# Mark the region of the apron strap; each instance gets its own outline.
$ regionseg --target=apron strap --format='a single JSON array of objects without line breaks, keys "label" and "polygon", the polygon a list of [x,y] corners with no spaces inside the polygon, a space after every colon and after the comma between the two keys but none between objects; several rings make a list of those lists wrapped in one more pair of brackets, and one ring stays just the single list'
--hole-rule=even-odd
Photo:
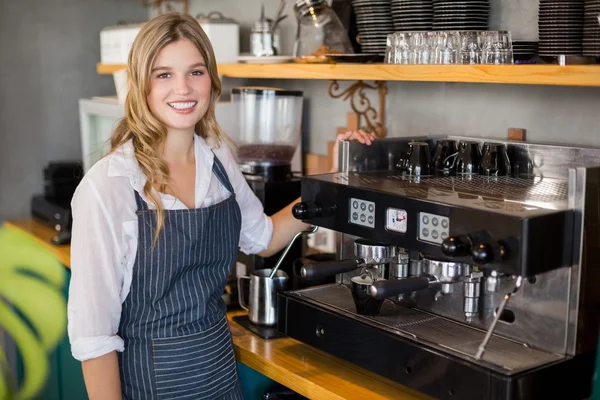
[{"label": "apron strap", "polygon": [[140,194],[135,190],[134,189],[135,198],[137,206],[139,211],[145,211],[149,208],[148,207],[146,203],[142,198]]},{"label": "apron strap", "polygon": [[214,159],[213,168],[213,172],[219,180],[224,187],[233,195],[235,195],[235,193],[226,171],[224,167],[216,155],[213,150]]}]

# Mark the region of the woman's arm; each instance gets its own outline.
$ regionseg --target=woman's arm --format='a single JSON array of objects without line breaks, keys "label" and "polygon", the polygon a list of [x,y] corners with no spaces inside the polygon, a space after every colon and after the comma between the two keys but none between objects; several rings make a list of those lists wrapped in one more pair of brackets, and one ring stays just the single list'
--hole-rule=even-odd
[{"label": "woman's arm", "polygon": [[135,254],[136,244],[131,235],[126,234],[123,221],[135,224],[135,201],[131,187],[126,178],[108,179],[108,162],[104,158],[88,172],[75,192],[71,204],[73,218],[71,248],[71,274],[68,301],[68,332],[73,357],[81,362],[87,391],[90,399],[122,399],[116,351],[124,350],[123,340],[118,335],[118,330],[122,306],[121,293],[129,289],[124,286],[125,274],[131,264],[129,254]]},{"label": "woman's arm", "polygon": [[292,213],[292,209],[295,204],[301,201],[300,197],[283,209],[271,216],[273,227],[273,232],[268,247],[262,252],[258,254],[262,257],[269,257],[277,253],[287,246],[293,237],[299,232],[308,229],[309,225],[293,217]]},{"label": "woman's arm", "polygon": [[122,398],[119,369],[116,350],[97,358],[84,361],[82,363],[83,374],[87,392],[90,400],[121,400]]},{"label": "woman's arm", "polygon": [[[259,254],[261,257],[269,257],[275,254],[284,248],[298,232],[309,229],[309,225],[293,217],[292,212],[293,205],[302,200],[299,198],[272,216],[273,230],[272,236],[268,248]],[[355,140],[363,144],[370,145],[375,138],[373,133],[369,134],[361,130],[359,131],[351,131],[338,135],[332,152],[333,160],[332,172],[337,172],[338,166],[338,146],[340,140]]]}]

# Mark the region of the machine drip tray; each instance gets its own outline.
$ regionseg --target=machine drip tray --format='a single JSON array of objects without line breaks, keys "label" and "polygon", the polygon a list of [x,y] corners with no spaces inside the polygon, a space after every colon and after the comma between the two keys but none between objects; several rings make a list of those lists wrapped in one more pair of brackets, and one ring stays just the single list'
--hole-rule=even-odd
[{"label": "machine drip tray", "polygon": [[479,362],[472,357],[485,334],[483,331],[415,309],[409,309],[387,300],[377,317],[366,317],[356,314],[350,292],[346,285],[332,284],[278,294],[278,327],[290,337],[418,391],[441,400],[533,400],[551,398],[568,386],[570,399],[586,399],[590,393],[596,353],[592,351],[572,357],[565,357],[530,348],[505,338],[494,336],[483,359]]},{"label": "machine drip tray", "polygon": [[423,343],[439,350],[447,352],[471,362],[493,369],[502,374],[509,375],[561,360],[564,356],[532,348],[521,343],[498,336],[494,334],[481,361],[475,359],[478,347],[484,339],[486,332],[482,330],[416,309],[407,308],[388,300],[384,303],[378,316],[370,317],[356,314],[350,291],[345,285],[335,284],[295,291],[288,293],[314,303],[351,318],[403,337]]},{"label": "machine drip tray", "polygon": [[268,327],[256,325],[251,323],[247,314],[246,315],[236,316],[231,319],[236,322],[236,323],[260,337],[264,339],[274,339],[279,338],[286,337],[286,335],[278,331],[276,327]]}]

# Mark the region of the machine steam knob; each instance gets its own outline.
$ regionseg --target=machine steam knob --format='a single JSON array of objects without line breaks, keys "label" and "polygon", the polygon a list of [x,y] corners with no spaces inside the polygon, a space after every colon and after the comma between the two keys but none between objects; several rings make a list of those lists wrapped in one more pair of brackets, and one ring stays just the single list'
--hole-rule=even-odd
[{"label": "machine steam knob", "polygon": [[475,264],[480,265],[506,260],[507,256],[507,248],[503,244],[499,243],[481,243],[472,247],[471,252],[472,258]]},{"label": "machine steam knob", "polygon": [[295,218],[301,220],[306,220],[314,218],[324,217],[331,216],[335,210],[335,207],[324,207],[318,203],[314,202],[299,202],[294,205],[292,209],[292,213]]},{"label": "machine steam knob", "polygon": [[470,237],[465,235],[461,236],[449,237],[443,241],[441,247],[443,254],[450,257],[462,257],[470,255],[472,243]]}]

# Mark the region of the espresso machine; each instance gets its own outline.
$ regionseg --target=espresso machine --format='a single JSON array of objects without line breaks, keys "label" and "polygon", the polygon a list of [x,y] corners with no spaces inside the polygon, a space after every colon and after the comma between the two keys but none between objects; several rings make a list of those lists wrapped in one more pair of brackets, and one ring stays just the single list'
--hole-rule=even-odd
[{"label": "espresso machine", "polygon": [[600,149],[534,144],[522,142],[488,142],[475,138],[445,136],[377,139],[370,147],[356,142],[341,142],[338,173],[302,177],[302,202],[293,207],[294,216],[308,223],[338,232],[338,260],[303,266],[302,275],[311,279],[335,274],[335,283],[285,292],[278,296],[278,330],[296,339],[438,399],[539,399],[566,392],[569,399],[586,398],[590,394],[600,319],[600,291],[593,288],[600,279]]}]

